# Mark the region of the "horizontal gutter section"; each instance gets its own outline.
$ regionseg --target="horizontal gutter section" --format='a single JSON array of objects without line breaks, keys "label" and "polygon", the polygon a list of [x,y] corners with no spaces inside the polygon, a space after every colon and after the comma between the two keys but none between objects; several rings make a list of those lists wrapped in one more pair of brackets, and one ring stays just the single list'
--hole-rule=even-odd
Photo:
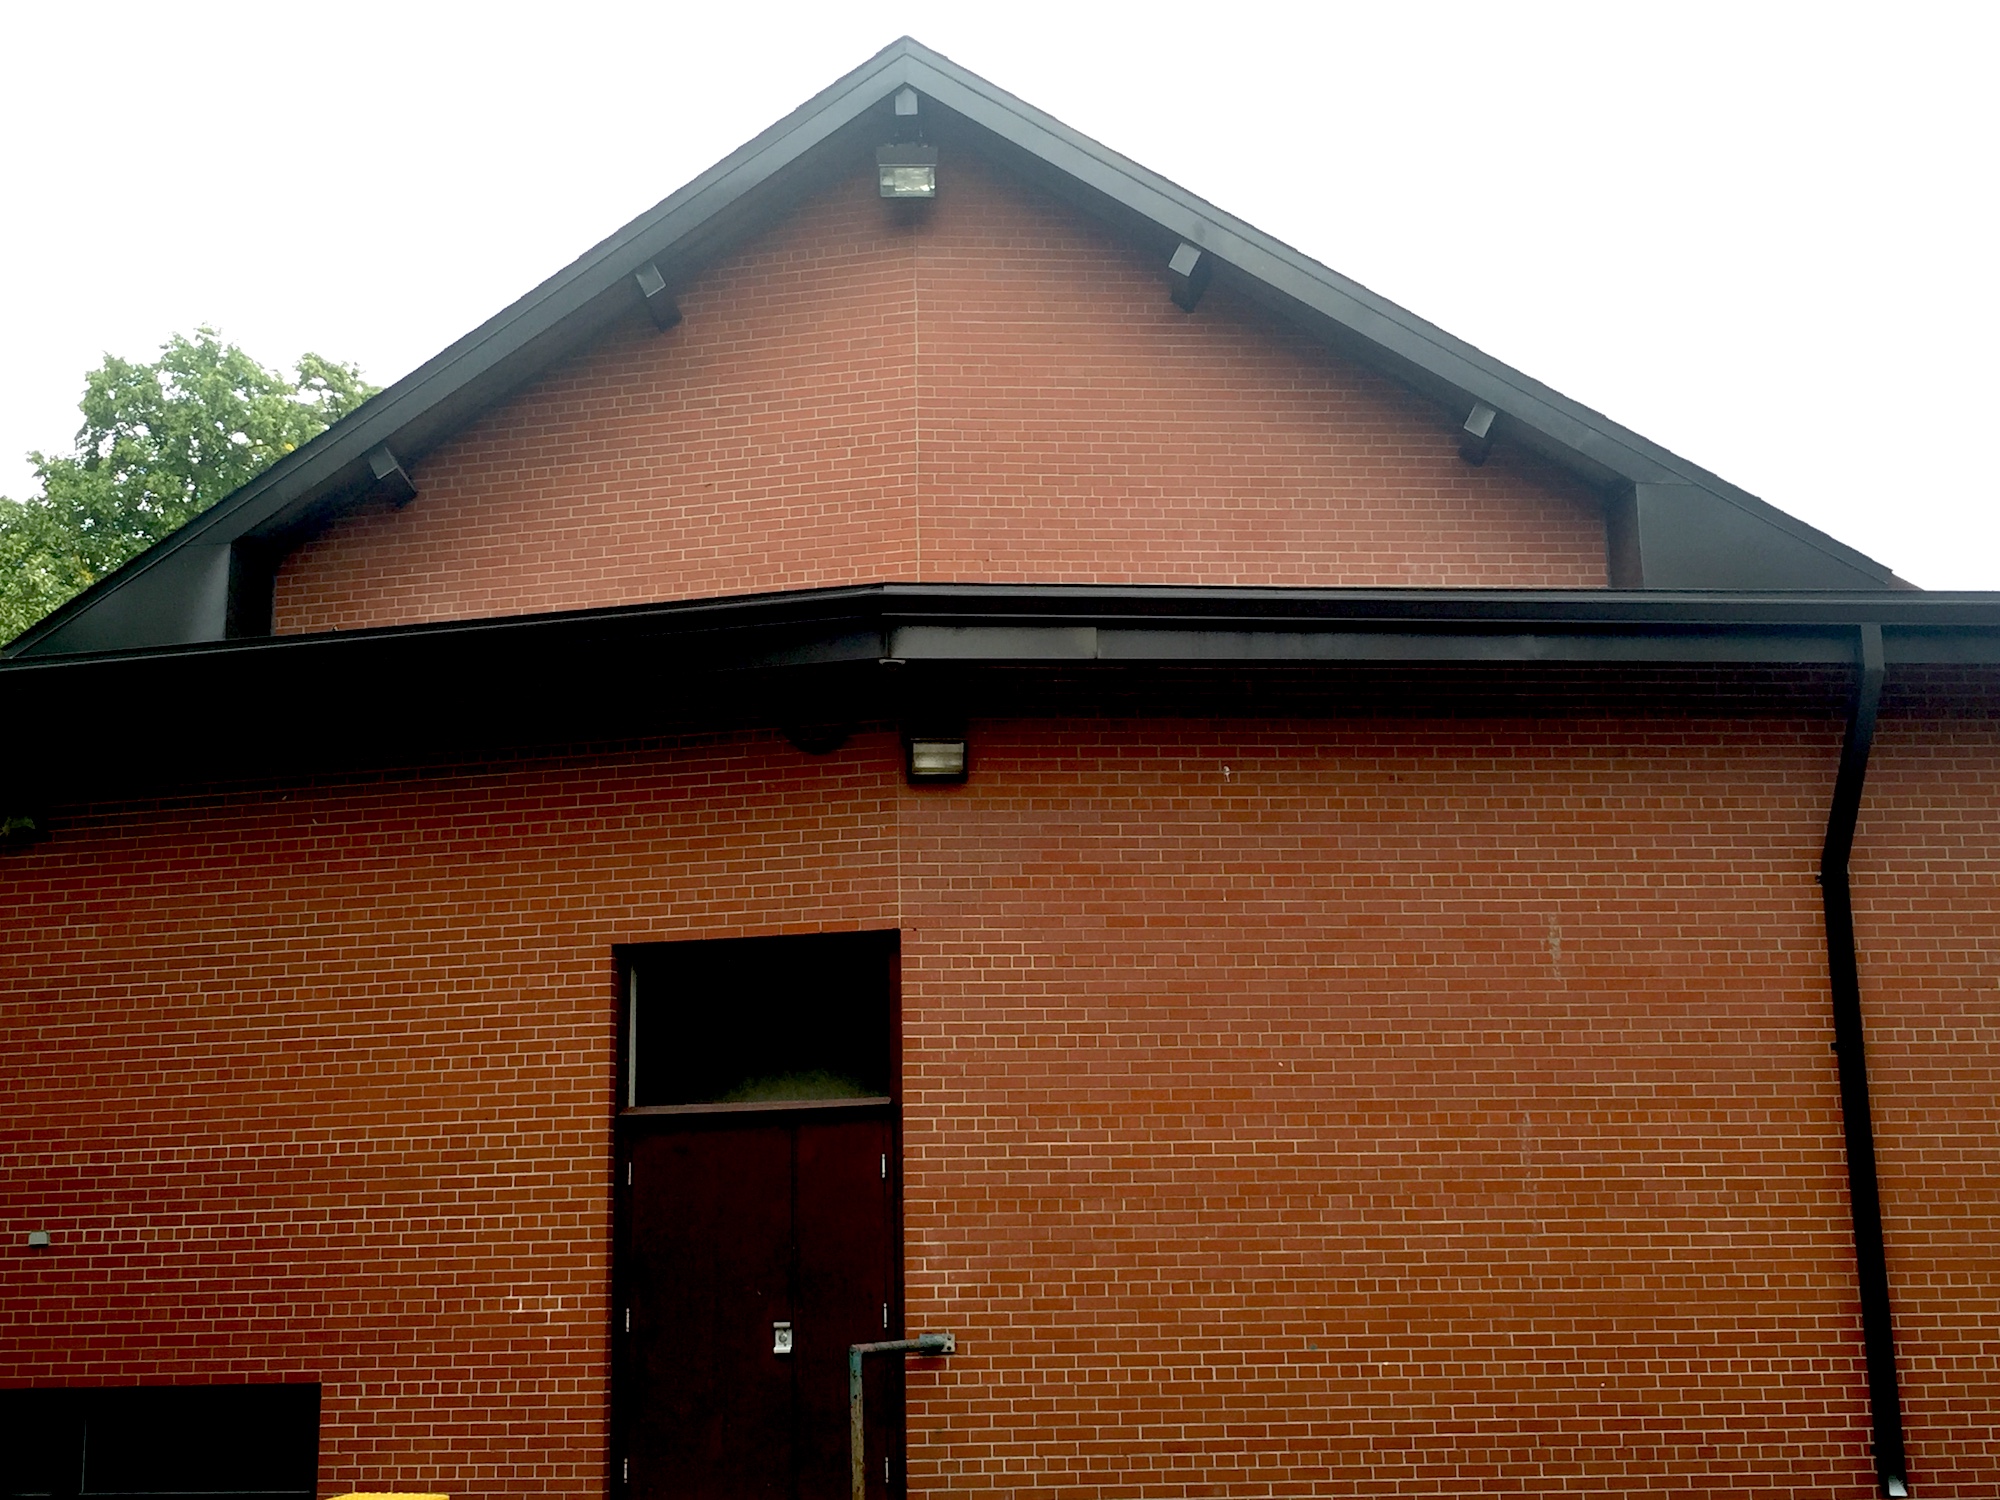
[{"label": "horizontal gutter section", "polygon": [[334,663],[387,672],[406,662],[503,657],[524,661],[588,654],[643,654],[651,643],[671,644],[666,673],[880,658],[951,661],[1233,664],[1461,661],[1603,664],[1841,664],[1852,660],[1852,631],[1865,624],[1880,627],[1889,664],[2000,665],[2000,594],[1853,593],[1783,594],[1500,590],[1301,590],[1120,586],[874,585],[598,610],[0,660],[0,699],[10,683],[201,662],[218,671],[258,662]]},{"label": "horizontal gutter section", "polygon": [[1194,665],[1390,663],[1601,664],[1741,663],[1840,664],[1852,657],[1841,632],[1702,632],[1675,637],[1649,632],[1589,633],[1530,633],[1456,630],[1412,631],[1193,629],[1012,624],[1008,625],[905,625],[888,631],[888,655],[899,660],[1010,663],[1057,662]]},{"label": "horizontal gutter section", "polygon": [[[1092,678],[1128,678],[1206,703],[1203,673],[1232,692],[1266,672],[1273,688],[1316,673],[1373,694],[1389,682],[1469,701],[1493,689],[1566,692],[1635,681],[1650,695],[1665,690],[1647,675],[1685,669],[1718,686],[1736,671],[1846,675],[1856,625],[1903,619],[1908,643],[1930,656],[2000,665],[2000,597],[1857,594],[1812,599],[1558,591],[1326,591],[998,585],[881,586],[52,657],[0,661],[0,715],[48,729],[0,742],[0,794],[31,810],[133,786],[326,771],[500,752],[537,745],[685,732],[691,725],[892,714],[903,693],[953,694],[965,673],[989,671],[1020,683]],[[135,761],[125,749],[136,727],[161,726],[162,753]]]}]

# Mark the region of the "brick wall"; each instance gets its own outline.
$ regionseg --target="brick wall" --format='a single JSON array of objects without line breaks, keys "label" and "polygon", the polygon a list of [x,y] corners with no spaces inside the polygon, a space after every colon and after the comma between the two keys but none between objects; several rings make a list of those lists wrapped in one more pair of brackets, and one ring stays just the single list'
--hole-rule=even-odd
[{"label": "brick wall", "polygon": [[[1939,676],[1910,683],[1892,696],[1871,762],[1853,862],[1861,982],[1885,1218],[1885,1237],[1909,1438],[1921,1466],[1913,1486],[1918,1494],[2000,1495],[2000,1195],[2000,872],[2000,710],[1968,708],[1967,684]],[[1990,705],[1997,701],[1991,676],[1971,687]]]},{"label": "brick wall", "polygon": [[323,1489],[443,1489],[459,1499],[604,1494],[614,941],[697,931],[879,924],[893,897],[891,783],[864,761],[806,761],[784,745],[757,742],[452,775],[247,793],[220,800],[106,809],[1,870],[8,897],[0,928],[0,1068],[12,1095],[0,1156],[0,1223],[52,1229],[51,1252],[0,1254],[0,1380],[13,1384],[308,1377],[324,1380]]},{"label": "brick wall", "polygon": [[1604,585],[1606,560],[1600,507],[1578,482],[1503,445],[1480,470],[1457,457],[1450,416],[1218,290],[1190,317],[1170,303],[1159,266],[972,159],[953,160],[930,211],[913,219],[875,197],[871,172],[856,172],[683,290],[684,323],[660,335],[639,315],[416,464],[419,499],[400,511],[381,504],[343,520],[287,558],[276,583],[275,622],[284,633],[896,580],[1341,585]]},{"label": "brick wall", "polygon": [[[886,733],[816,760],[762,735],[94,810],[0,864],[0,1065],[13,1096],[0,1151],[0,1219],[55,1232],[51,1252],[0,1251],[5,1383],[316,1376],[327,1382],[323,1490],[403,1484],[475,1497],[604,1493],[614,942],[892,924],[903,928],[908,1325],[957,1330],[965,1353],[910,1380],[913,1488],[1087,1496],[1668,1492],[1705,1482],[1785,1497],[1867,1492],[1866,1412],[1814,868],[1840,730],[1830,718],[1718,720],[1655,713],[1543,720],[1105,721],[977,725],[970,786],[908,791]],[[1855,872],[1882,1128],[1890,1250],[1920,1486],[1993,1487],[1995,1148],[1995,723],[1889,721]]]},{"label": "brick wall", "polygon": [[1813,864],[1836,739],[1828,728],[1412,726],[1365,724],[1228,735],[1195,726],[1085,740],[1057,763],[1032,736],[992,736],[966,795],[923,803],[910,818],[906,890],[929,898],[909,951],[927,981],[905,1024],[924,1036],[922,1087],[951,1103],[910,1130],[912,1216],[911,1281],[939,1324],[979,1333],[976,1358],[957,1360],[915,1417],[932,1489],[1094,1494],[1643,1493],[1723,1474],[1734,1491],[1801,1495],[1865,1476],[1865,1430]]}]

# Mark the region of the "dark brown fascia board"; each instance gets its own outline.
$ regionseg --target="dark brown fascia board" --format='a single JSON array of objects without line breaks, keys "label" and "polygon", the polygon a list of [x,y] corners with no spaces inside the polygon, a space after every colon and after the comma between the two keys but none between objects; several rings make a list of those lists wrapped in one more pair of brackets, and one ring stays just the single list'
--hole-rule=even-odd
[{"label": "dark brown fascia board", "polygon": [[688,671],[889,659],[985,662],[1213,663],[1464,660],[1620,664],[1625,662],[1802,664],[1853,661],[1855,631],[1871,623],[1884,630],[1890,664],[2000,664],[2000,593],[1897,591],[1653,591],[1432,588],[1346,589],[1065,585],[883,584],[590,610],[0,660],[0,704],[12,687],[36,681],[84,684],[172,663],[341,662],[388,670],[399,661],[437,661],[459,654],[546,659],[665,644]]},{"label": "dark brown fascia board", "polygon": [[1595,485],[1686,484],[1704,490],[1868,579],[1894,580],[1885,566],[1528,377],[1056,120],[906,37],[866,62],[262,475],[59,610],[4,649],[7,657],[32,653],[76,618],[182,549],[281,534],[325,500],[361,485],[369,452],[383,445],[414,459],[478,410],[506,395],[624,311],[624,283],[647,261],[691,263],[733,237],[717,230],[759,190],[780,182],[907,85],[983,132],[1105,219],[1153,228],[1161,242],[1183,238],[1216,256],[1227,282],[1352,352],[1360,352],[1435,400],[1492,404],[1507,432],[1571,467]]},{"label": "dark brown fascia board", "polygon": [[1116,708],[1128,690],[1201,714],[1250,692],[1386,692],[1480,708],[1518,695],[1638,692],[1649,706],[1742,684],[1762,703],[1773,681],[1824,686],[1855,671],[1867,626],[1879,624],[1892,674],[1920,664],[1976,669],[1938,680],[1949,695],[1989,709],[2000,689],[2000,596],[1865,591],[1750,595],[1596,591],[1329,590],[884,585],[550,615],[0,661],[0,713],[39,730],[0,740],[0,800],[16,813],[129,795],[170,795],[200,785],[479,762],[551,748],[800,721],[895,718],[915,705],[989,703],[989,713],[1011,714],[1009,693],[1065,692],[1076,705]]}]

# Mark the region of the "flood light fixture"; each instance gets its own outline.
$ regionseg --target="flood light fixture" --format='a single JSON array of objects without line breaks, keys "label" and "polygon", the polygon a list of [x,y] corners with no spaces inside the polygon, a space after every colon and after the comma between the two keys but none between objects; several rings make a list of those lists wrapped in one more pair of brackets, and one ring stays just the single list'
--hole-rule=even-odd
[{"label": "flood light fixture", "polygon": [[962,784],[967,780],[969,772],[968,742],[963,738],[924,738],[912,736],[906,740],[906,774],[910,785]]},{"label": "flood light fixture", "polygon": [[885,199],[910,200],[933,199],[936,195],[937,150],[934,146],[910,141],[883,145],[877,152],[880,196]]}]

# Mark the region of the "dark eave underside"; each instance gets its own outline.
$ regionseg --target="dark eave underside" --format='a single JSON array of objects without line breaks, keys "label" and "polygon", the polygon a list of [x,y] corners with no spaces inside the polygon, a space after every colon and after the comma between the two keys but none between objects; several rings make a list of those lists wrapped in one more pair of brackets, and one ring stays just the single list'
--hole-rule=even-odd
[{"label": "dark eave underside", "polygon": [[1115,710],[1145,683],[1154,712],[1214,712],[1218,686],[1240,697],[1264,681],[1330,695],[1363,691],[1437,704],[1506,702],[1508,695],[1674,694],[1673,681],[1847,680],[1865,623],[1881,626],[1892,677],[1919,667],[2000,668],[2000,597],[1889,592],[1672,595],[1599,591],[1345,590],[956,585],[883,585],[0,663],[0,705],[11,723],[38,726],[0,750],[0,796],[46,802],[252,775],[289,775],[511,753],[557,743],[803,720],[1005,716],[1056,682],[1070,710]]}]

